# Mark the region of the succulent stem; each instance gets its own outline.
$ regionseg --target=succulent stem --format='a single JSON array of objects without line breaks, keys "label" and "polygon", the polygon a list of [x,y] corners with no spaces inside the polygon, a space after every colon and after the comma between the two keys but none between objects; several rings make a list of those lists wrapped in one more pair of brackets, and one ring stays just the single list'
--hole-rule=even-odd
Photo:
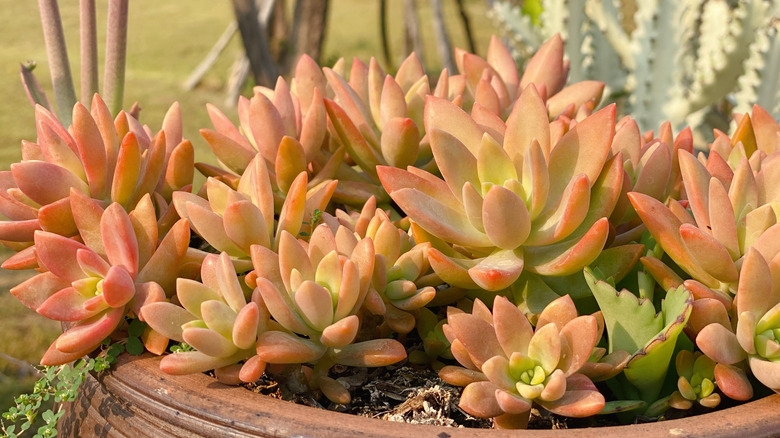
[{"label": "succulent stem", "polygon": [[112,114],[116,115],[122,109],[125,75],[126,52],[127,38],[128,0],[110,0],[108,8],[107,33],[106,40],[106,53],[104,73],[103,95]]},{"label": "succulent stem", "polygon": [[50,63],[50,71],[60,120],[64,126],[69,126],[71,122],[71,110],[76,101],[75,93],[68,60],[67,50],[57,0],[39,0],[38,2],[48,59]]},{"label": "succulent stem", "polygon": [[98,69],[97,65],[98,61],[97,48],[96,21],[95,0],[80,0],[80,69],[80,98],[82,103],[88,107],[94,94],[98,91]]}]

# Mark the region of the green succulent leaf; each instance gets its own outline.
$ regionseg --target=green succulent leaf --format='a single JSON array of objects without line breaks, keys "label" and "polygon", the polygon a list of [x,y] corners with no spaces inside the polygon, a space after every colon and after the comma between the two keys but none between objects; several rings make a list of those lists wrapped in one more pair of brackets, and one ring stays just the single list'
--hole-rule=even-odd
[{"label": "green succulent leaf", "polygon": [[645,299],[640,299],[627,291],[618,292],[605,281],[597,279],[591,270],[585,269],[585,276],[602,310],[609,339],[609,351],[624,350],[633,354],[624,371],[625,376],[640,392],[642,399],[649,403],[654,402],[658,396],[670,365],[678,338],[689,318],[692,310],[693,298],[690,292],[682,286],[668,291],[660,312],[656,314],[651,302]]},{"label": "green succulent leaf", "polygon": [[630,292],[625,290],[619,292],[604,279],[598,279],[591,269],[586,268],[584,272],[586,281],[598,303],[603,314],[608,335],[610,353],[615,351],[622,350],[632,353],[639,351],[662,330],[664,325],[662,315],[658,314],[650,301],[638,298]]}]

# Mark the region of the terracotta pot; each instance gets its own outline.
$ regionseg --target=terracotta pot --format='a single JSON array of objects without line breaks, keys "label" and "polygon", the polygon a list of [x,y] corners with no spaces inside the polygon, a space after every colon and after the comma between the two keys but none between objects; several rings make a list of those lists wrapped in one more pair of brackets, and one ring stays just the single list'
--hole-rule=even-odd
[{"label": "terracotta pot", "polygon": [[242,388],[224,386],[206,375],[170,376],[159,371],[159,358],[148,355],[137,357],[123,355],[110,373],[105,373],[97,379],[91,377],[83,384],[80,399],[66,406],[67,414],[59,423],[60,435],[68,437],[106,436],[111,437],[242,437],[249,436],[272,437],[396,437],[400,438],[419,437],[453,438],[466,437],[630,437],[763,437],[780,436],[780,395],[775,395],[725,410],[689,418],[647,424],[602,428],[561,430],[503,431],[480,429],[461,429],[390,422],[317,409],[279,400],[253,393]]}]

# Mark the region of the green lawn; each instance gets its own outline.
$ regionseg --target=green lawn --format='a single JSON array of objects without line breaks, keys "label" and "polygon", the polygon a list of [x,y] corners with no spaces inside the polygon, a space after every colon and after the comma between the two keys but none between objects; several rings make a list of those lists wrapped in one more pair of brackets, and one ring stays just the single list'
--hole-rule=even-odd
[{"label": "green lawn", "polygon": [[[230,66],[242,49],[237,36],[197,89],[191,92],[183,92],[181,84],[212,46],[232,18],[230,3],[210,0],[169,1],[133,0],[130,4],[130,18],[125,100],[126,108],[136,100],[142,105],[141,121],[158,130],[164,114],[171,102],[180,101],[184,118],[185,134],[196,147],[198,161],[214,161],[204,141],[197,132],[201,127],[211,127],[205,108],[206,102],[213,102],[235,120],[235,111],[225,107],[225,86]],[[19,63],[34,59],[39,64],[35,72],[44,89],[51,90],[50,81],[36,1],[0,0],[0,103],[0,171],[21,159],[19,146],[22,139],[36,141],[33,113],[19,80]],[[33,273],[2,271],[0,275],[0,352],[35,364],[58,333],[59,324],[40,317],[17,302],[7,290]],[[380,58],[378,0],[331,0],[332,7],[323,58],[327,62],[344,56],[347,60],[357,57],[367,61],[372,54]],[[78,1],[62,1],[61,9],[74,79],[78,85]],[[30,379],[19,379],[18,369],[0,359],[0,410],[5,410],[12,394],[31,383]],[[493,31],[492,25],[484,15],[485,3],[481,0],[470,0],[468,6],[480,53],[484,55],[490,35]],[[430,21],[429,1],[418,0],[421,10],[422,30],[426,49],[425,60],[427,69],[434,71],[439,68]],[[402,43],[402,1],[394,0],[390,4],[389,28],[391,33],[391,49],[396,55],[395,65],[399,62]],[[466,47],[454,0],[444,0],[449,29],[454,45]],[[98,2],[99,51],[103,50],[105,1]],[[0,254],[4,260],[10,253],[6,251]]]}]

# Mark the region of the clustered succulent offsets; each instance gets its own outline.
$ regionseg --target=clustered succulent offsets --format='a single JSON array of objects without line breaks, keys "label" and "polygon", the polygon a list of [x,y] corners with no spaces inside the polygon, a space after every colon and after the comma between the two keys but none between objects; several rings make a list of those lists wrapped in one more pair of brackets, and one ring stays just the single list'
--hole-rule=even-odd
[{"label": "clustered succulent offsets", "polygon": [[[223,383],[255,382],[264,372],[281,378],[295,374],[335,403],[350,403],[350,390],[330,373],[334,366],[379,367],[404,361],[433,366],[445,381],[463,387],[460,408],[504,428],[526,427],[532,406],[573,418],[621,412],[658,416],[669,408],[716,407],[723,397],[747,401],[759,384],[780,392],[780,289],[779,160],[780,125],[760,107],[739,117],[733,135],[718,132],[708,151],[696,153],[689,128],[674,136],[668,123],[643,134],[630,116],[617,120],[615,105],[598,108],[604,84],[590,81],[567,84],[568,66],[560,36],[545,43],[521,73],[506,48],[494,37],[485,58],[457,50],[458,73],[444,71],[432,82],[414,54],[391,76],[374,60],[321,68],[307,55],[300,59],[291,82],[280,78],[273,89],[256,86],[253,97],[238,101],[238,126],[212,105],[207,107],[214,129],[200,130],[220,165],[195,164],[192,143],[183,139],[179,108],[174,104],[156,134],[125,111],[113,117],[97,94],[89,106],[76,104],[70,128],[41,106],[36,109],[37,143],[22,142],[23,161],[0,173],[0,212],[9,219],[0,223],[0,241],[17,252],[2,267],[40,272],[10,291],[29,308],[69,326],[42,358],[44,364],[63,364],[94,351],[107,336],[120,337],[128,322],[137,318],[147,324],[142,338],[148,352],[163,354],[171,342],[187,343],[192,349],[165,355],[159,364],[167,374],[213,371]],[[191,187],[195,168],[208,178],[199,192]]]}]

